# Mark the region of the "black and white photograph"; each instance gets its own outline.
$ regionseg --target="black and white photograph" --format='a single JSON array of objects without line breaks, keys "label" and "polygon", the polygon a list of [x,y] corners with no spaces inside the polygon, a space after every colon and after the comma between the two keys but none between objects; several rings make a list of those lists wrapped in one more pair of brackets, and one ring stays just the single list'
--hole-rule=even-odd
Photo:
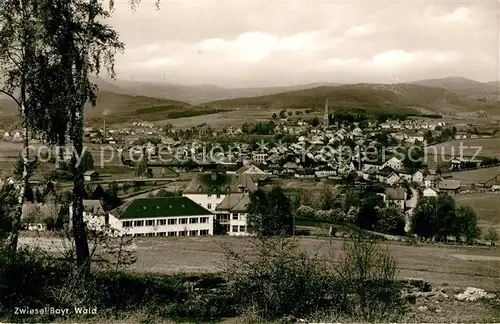
[{"label": "black and white photograph", "polygon": [[429,0],[0,0],[0,323],[221,323],[225,324],[362,323],[500,323],[500,24],[499,0],[473,1]]}]

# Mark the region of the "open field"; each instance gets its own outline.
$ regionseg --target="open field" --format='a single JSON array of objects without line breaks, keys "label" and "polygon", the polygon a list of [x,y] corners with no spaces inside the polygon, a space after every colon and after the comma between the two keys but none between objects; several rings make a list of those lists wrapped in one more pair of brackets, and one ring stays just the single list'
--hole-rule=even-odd
[{"label": "open field", "polygon": [[[433,245],[411,246],[391,244],[386,246],[398,260],[401,278],[420,278],[439,285],[446,284],[451,286],[462,287],[472,286],[492,290],[500,290],[500,261],[486,258],[500,255],[499,248],[438,247]],[[139,238],[134,241],[138,259],[132,270],[136,271],[154,273],[201,272],[220,271],[224,259],[223,244],[227,244],[237,251],[251,251],[251,244],[248,238],[220,237],[188,237],[184,238]],[[343,240],[335,240],[308,238],[299,238],[300,246],[306,251],[326,257],[331,250],[336,254],[342,249]],[[55,252],[63,250],[63,243],[58,238],[23,236],[20,241],[21,244],[41,247],[43,249],[50,249]],[[474,261],[464,260],[464,255],[482,256]]]},{"label": "open field", "polygon": [[[455,140],[435,145],[437,149],[438,155],[442,155],[460,157],[461,151],[461,147],[463,147],[463,157],[473,156],[477,151],[479,156],[496,157],[500,157],[500,138],[480,138],[478,139],[473,139]],[[429,148],[429,152],[432,152],[432,148]]]},{"label": "open field", "polygon": [[159,120],[156,124],[160,125],[171,124],[177,128],[189,128],[204,123],[208,124],[212,129],[219,130],[225,127],[230,126],[240,127],[244,122],[251,123],[265,122],[271,119],[273,113],[279,113],[279,110],[265,109],[240,109],[242,110],[227,111],[214,114],[183,118]]},{"label": "open field", "polygon": [[480,184],[484,183],[488,181],[494,177],[500,174],[500,166],[496,166],[494,167],[463,171],[447,173],[446,175],[451,175],[452,179],[459,180],[465,185]]},{"label": "open field", "polygon": [[455,196],[457,203],[469,205],[471,207],[475,210],[478,216],[478,224],[481,229],[485,234],[489,227],[496,227],[500,232],[500,193],[489,193],[480,193],[462,194]]}]

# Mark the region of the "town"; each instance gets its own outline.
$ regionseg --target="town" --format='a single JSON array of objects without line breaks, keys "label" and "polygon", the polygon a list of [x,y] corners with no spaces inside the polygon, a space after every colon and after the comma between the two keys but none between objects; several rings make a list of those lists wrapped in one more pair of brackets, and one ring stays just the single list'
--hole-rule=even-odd
[{"label": "town", "polygon": [[[413,237],[412,222],[415,211],[420,214],[425,202],[434,199],[436,207],[440,197],[450,197],[462,192],[498,190],[497,176],[483,184],[468,185],[447,175],[450,171],[457,170],[466,165],[470,168],[480,168],[483,163],[498,164],[498,160],[467,156],[458,151],[440,152],[430,145],[457,138],[491,138],[491,134],[478,135],[468,127],[460,131],[437,118],[409,118],[376,120],[359,112],[354,122],[352,113],[330,111],[326,100],[322,118],[312,117],[305,119],[282,110],[278,117],[275,113],[269,121],[255,125],[244,124],[239,127],[226,127],[220,131],[212,130],[207,124],[189,129],[156,128],[154,123],[134,122],[131,129],[86,128],[86,137],[89,144],[100,142],[102,151],[92,151],[104,171],[108,165],[116,165],[133,173],[129,179],[103,177],[93,167],[98,165],[90,153],[90,163],[85,161],[87,192],[85,220],[89,226],[111,228],[113,235],[142,236],[194,236],[217,235],[246,236],[252,234],[247,218],[251,204],[250,195],[260,189],[281,185],[290,201],[296,200],[308,190],[314,196],[323,190],[331,191],[320,209],[306,201],[294,202],[293,218],[297,218],[297,232],[302,234],[300,222],[317,222],[323,227],[329,223],[334,224],[336,219],[347,219],[350,212],[351,222],[368,230],[378,230],[383,234]],[[64,180],[64,168],[71,158],[71,152],[62,152],[61,164],[45,178],[51,184],[37,182],[30,191],[31,198],[23,205],[25,228],[38,231],[50,229],[61,212],[61,203],[43,197],[60,182]],[[117,197],[111,205],[106,202],[103,185],[117,191],[143,184],[146,188],[131,193],[123,201]],[[480,239],[478,228],[476,224],[457,236],[450,232],[445,239],[474,241]],[[385,210],[390,211],[393,223],[388,228],[380,228],[377,213],[384,216]],[[354,192],[360,199],[350,201],[350,209],[342,211],[339,207],[346,198],[346,189]],[[241,136],[252,132],[257,134],[250,143],[240,140]],[[494,237],[494,229],[486,228],[484,233]],[[312,185],[322,190],[306,189]],[[331,215],[326,217],[317,216],[322,213]],[[14,183],[12,178],[3,181]]]}]

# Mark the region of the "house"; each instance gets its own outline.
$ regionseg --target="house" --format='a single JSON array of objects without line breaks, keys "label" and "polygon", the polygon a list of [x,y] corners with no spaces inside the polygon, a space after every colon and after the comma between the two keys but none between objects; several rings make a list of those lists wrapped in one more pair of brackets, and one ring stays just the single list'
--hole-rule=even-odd
[{"label": "house", "polygon": [[195,175],[183,192],[183,196],[187,197],[212,212],[215,212],[216,207],[221,203],[228,194],[233,193],[251,192],[255,191],[259,188],[249,174],[231,174],[213,171],[208,173],[200,173]]},{"label": "house", "polygon": [[422,172],[421,171],[417,171],[412,175],[411,180],[413,182],[420,183],[418,184],[423,183],[424,179],[424,176]]},{"label": "house", "polygon": [[443,180],[438,183],[438,188],[440,192],[447,194],[454,195],[460,192],[461,184],[461,182],[457,180]]},{"label": "house", "polygon": [[435,190],[431,188],[425,188],[422,193],[422,196],[425,197],[436,197],[438,196],[438,192]]},{"label": "house", "polygon": [[386,206],[393,205],[395,205],[399,207],[403,210],[405,209],[406,205],[405,206],[406,200],[406,193],[404,188],[398,187],[400,188],[390,188],[386,189],[385,194],[385,198]]},{"label": "house", "polygon": [[86,171],[84,174],[84,180],[88,182],[89,181],[94,181],[98,179],[99,175],[99,173],[95,171],[91,170],[92,171]]},{"label": "house", "polygon": [[250,164],[250,165],[243,166],[239,168],[236,172],[238,174],[258,175],[266,175],[266,172],[263,171],[254,165]]},{"label": "house", "polygon": [[298,169],[298,165],[296,163],[290,162],[286,162],[283,167],[287,173],[293,173]]},{"label": "house", "polygon": [[392,157],[382,165],[385,167],[387,166],[391,168],[396,171],[400,171],[403,167],[403,165],[402,161],[401,161],[395,157]]},{"label": "house", "polygon": [[255,163],[260,164],[265,163],[266,160],[268,156],[268,154],[264,152],[252,152],[252,159]]},{"label": "house", "polygon": [[400,178],[396,173],[392,173],[389,177],[386,178],[385,182],[391,186],[397,183],[400,179]]},{"label": "house", "polygon": [[186,197],[163,197],[159,198],[146,198],[136,199],[125,204],[109,212],[109,225],[121,235],[134,236],[198,236],[213,235],[214,223],[214,215],[208,210]]},{"label": "house", "polygon": [[54,203],[32,203],[28,202],[23,204],[22,209],[21,220],[27,230],[32,231],[42,231],[47,230],[47,220],[51,218],[55,221],[58,217],[61,209],[61,205]]},{"label": "house", "polygon": [[225,229],[230,236],[243,236],[250,235],[247,226],[247,210],[250,203],[249,193],[232,193],[227,195],[224,199],[216,208],[216,219]]},{"label": "house", "polygon": [[[107,216],[105,212],[102,204],[100,200],[90,200],[84,199],[83,202],[84,209],[83,214],[83,218],[84,222],[89,229],[96,230],[102,230],[104,226],[108,223],[107,220]],[[69,226],[72,227],[72,219],[73,211],[72,204],[70,204],[69,213]]]}]

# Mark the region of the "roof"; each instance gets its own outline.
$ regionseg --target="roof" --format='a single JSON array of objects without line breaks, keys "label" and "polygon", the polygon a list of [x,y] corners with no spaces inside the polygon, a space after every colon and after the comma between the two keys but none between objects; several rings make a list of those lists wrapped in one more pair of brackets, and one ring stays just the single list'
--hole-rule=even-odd
[{"label": "roof", "polygon": [[245,174],[254,175],[265,175],[265,172],[260,169],[254,165],[250,165],[252,164],[243,166],[236,171],[236,173],[241,174],[242,174],[250,170],[250,172]]},{"label": "roof", "polygon": [[85,212],[89,212],[93,214],[100,214],[104,213],[104,210],[102,204],[100,200],[83,200],[84,210]]},{"label": "roof", "polygon": [[386,189],[385,193],[387,200],[405,200],[406,196],[406,193],[404,188],[390,188]]},{"label": "roof", "polygon": [[186,197],[162,197],[158,198],[143,198],[134,200],[123,205],[110,212],[122,219],[153,218],[168,217],[189,216],[210,215],[211,212]]},{"label": "roof", "polygon": [[230,193],[237,193],[244,189],[250,191],[255,191],[258,189],[256,184],[252,179],[250,175],[244,174],[210,173],[200,173],[195,175],[184,191],[185,194],[206,194],[221,193],[225,194]]},{"label": "roof", "polygon": [[461,182],[457,180],[443,180],[439,182],[438,187],[441,190],[456,190],[460,188],[461,186]]},{"label": "roof", "polygon": [[98,172],[93,170],[89,170],[91,171],[87,171],[83,174],[86,176],[98,175]]},{"label": "roof", "polygon": [[60,204],[48,203],[44,204],[40,203],[32,203],[28,202],[23,204],[22,209],[22,214],[20,218],[25,219],[32,216],[38,219],[44,219],[58,216],[61,206]]},{"label": "roof", "polygon": [[225,210],[233,212],[246,212],[250,202],[250,198],[248,194],[244,193],[234,193],[226,196],[220,204],[216,206],[216,211]]}]

